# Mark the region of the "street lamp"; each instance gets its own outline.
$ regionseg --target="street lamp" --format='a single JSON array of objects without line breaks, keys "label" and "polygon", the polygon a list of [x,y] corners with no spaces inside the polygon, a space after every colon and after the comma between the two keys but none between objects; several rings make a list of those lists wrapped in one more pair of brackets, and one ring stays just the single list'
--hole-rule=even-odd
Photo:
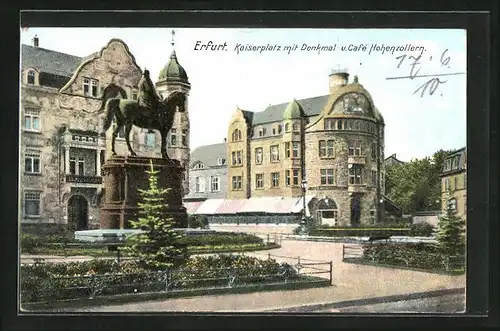
[{"label": "street lamp", "polygon": [[306,203],[305,199],[307,187],[307,181],[303,179],[301,183],[302,193],[303,209],[302,216],[300,224],[301,226],[301,234],[306,234]]}]

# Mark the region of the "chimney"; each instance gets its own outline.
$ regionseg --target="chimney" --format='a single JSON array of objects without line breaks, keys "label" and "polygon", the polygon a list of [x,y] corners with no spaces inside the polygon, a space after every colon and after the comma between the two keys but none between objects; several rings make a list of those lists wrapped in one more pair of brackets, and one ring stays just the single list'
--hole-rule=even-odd
[{"label": "chimney", "polygon": [[33,46],[35,47],[39,47],[39,39],[37,35],[36,34],[32,40],[33,42]]},{"label": "chimney", "polygon": [[228,142],[227,141],[227,138],[224,138],[224,143]]}]

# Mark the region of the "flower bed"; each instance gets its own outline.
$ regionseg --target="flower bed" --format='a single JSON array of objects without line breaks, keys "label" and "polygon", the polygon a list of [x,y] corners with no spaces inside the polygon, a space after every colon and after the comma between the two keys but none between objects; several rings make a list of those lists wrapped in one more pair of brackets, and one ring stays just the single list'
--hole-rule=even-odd
[{"label": "flower bed", "polygon": [[437,271],[442,271],[463,270],[465,263],[465,257],[449,257],[444,255],[433,245],[419,243],[415,244],[405,243],[407,244],[391,244],[363,245],[363,255],[359,260],[362,262],[376,263],[386,265]]},{"label": "flower bed", "polygon": [[143,292],[156,292],[161,291],[235,286],[247,284],[255,284],[283,282],[300,278],[297,272],[291,265],[284,263],[277,263],[274,259],[265,260],[239,255],[218,255],[216,256],[200,256],[190,258],[186,264],[179,269],[159,272],[151,272],[142,268],[138,263],[129,261],[118,264],[109,260],[97,260],[82,262],[31,265],[21,266],[21,302],[38,302],[121,294]]},{"label": "flower bed", "polygon": [[397,223],[395,224],[384,224],[372,225],[365,227],[335,227],[324,225],[319,226],[308,229],[308,234],[312,236],[339,237],[347,236],[351,237],[380,236],[431,236],[433,231],[432,225],[428,224],[412,224],[409,228],[407,224]]}]

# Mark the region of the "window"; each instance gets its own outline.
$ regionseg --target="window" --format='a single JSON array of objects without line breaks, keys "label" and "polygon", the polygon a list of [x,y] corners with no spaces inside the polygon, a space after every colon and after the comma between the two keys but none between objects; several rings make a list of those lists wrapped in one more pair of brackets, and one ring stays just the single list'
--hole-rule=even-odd
[{"label": "window", "polygon": [[334,155],[334,141],[332,140],[320,140],[319,143],[319,156],[322,157],[333,157]]},{"label": "window", "polygon": [[204,178],[200,177],[196,177],[195,180],[195,191],[199,193],[201,193],[205,191],[205,183]]},{"label": "window", "polygon": [[69,170],[70,174],[76,174],[76,158],[74,157],[70,157],[70,161],[69,164],[70,168]]},{"label": "window", "polygon": [[98,96],[99,84],[98,80],[93,79],[92,78],[90,82],[91,84],[91,94],[93,97],[97,97]]},{"label": "window", "polygon": [[448,208],[452,211],[456,211],[457,209],[457,202],[456,198],[452,198],[448,200]]},{"label": "window", "polygon": [[285,132],[288,132],[286,133],[290,132],[290,127],[289,123],[286,123],[285,126]]},{"label": "window", "polygon": [[337,124],[337,128],[338,130],[342,130],[344,129],[343,124],[344,123],[343,120],[338,120]]},{"label": "window", "polygon": [[225,165],[226,163],[226,159],[224,158],[218,158],[217,163],[219,166]]},{"label": "window", "polygon": [[133,90],[132,93],[132,98],[133,100],[137,100],[138,98],[138,94],[136,90]]},{"label": "window", "polygon": [[34,70],[29,70],[27,74],[27,84],[31,85],[35,85],[35,80],[36,74]]},{"label": "window", "polygon": [[321,178],[321,185],[333,185],[335,184],[334,175],[334,169],[322,169],[320,170]]},{"label": "window", "polygon": [[372,142],[371,153],[371,158],[374,162],[376,160],[376,156],[377,146],[376,142]]},{"label": "window", "polygon": [[298,123],[293,123],[293,124],[292,128],[293,132],[300,132],[300,128]]},{"label": "window", "polygon": [[232,189],[235,190],[241,190],[242,188],[242,176],[233,176],[232,179]]},{"label": "window", "polygon": [[345,120],[345,130],[351,130],[352,128],[352,124],[351,120]]},{"label": "window", "polygon": [[333,119],[325,119],[324,122],[324,130],[331,130],[335,129],[335,120]]},{"label": "window", "polygon": [[286,186],[290,186],[291,182],[290,174],[290,170],[286,170],[285,173],[285,184]]},{"label": "window", "polygon": [[256,148],[255,151],[255,163],[258,164],[262,164],[263,160],[263,149],[261,148]]},{"label": "window", "polygon": [[177,132],[176,128],[172,128],[170,132],[170,145],[172,146],[176,146],[177,144]]},{"label": "window", "polygon": [[272,162],[276,162],[279,161],[279,146],[277,145],[275,145],[270,147],[271,156],[271,160]]},{"label": "window", "polygon": [[362,169],[360,165],[354,164],[349,170],[349,182],[351,185],[356,184],[361,184],[362,182],[361,173],[362,175]]},{"label": "window", "polygon": [[266,128],[262,128],[262,135],[266,135]]},{"label": "window", "polygon": [[36,150],[27,150],[25,153],[25,167],[24,171],[27,173],[40,173],[40,151]]},{"label": "window", "polygon": [[195,169],[204,169],[204,164],[201,162],[200,162],[194,165],[196,166],[192,167]]},{"label": "window", "polygon": [[330,220],[328,223],[328,224],[336,226],[337,224],[338,211],[336,210],[318,210],[317,212],[318,216],[318,220],[319,218],[322,222],[324,219],[328,219]]},{"label": "window", "polygon": [[292,142],[292,148],[293,154],[292,152],[293,158],[298,158],[299,156],[299,149],[300,143],[298,142]]},{"label": "window", "polygon": [[372,181],[372,185],[375,186],[377,185],[377,171],[373,170],[371,172]]},{"label": "window", "polygon": [[292,170],[293,174],[293,185],[299,185],[299,171],[298,169],[294,169]]},{"label": "window", "polygon": [[279,185],[279,172],[274,172],[272,173],[271,174],[271,179],[272,187],[278,187]]},{"label": "window", "polygon": [[26,110],[25,108],[24,125],[25,130],[38,131],[40,130],[40,111],[36,109],[32,109],[28,108]]},{"label": "window", "polygon": [[281,134],[282,132],[282,125],[278,125],[278,134]]},{"label": "window", "polygon": [[276,135],[276,128],[273,128],[273,135]]},{"label": "window", "polygon": [[453,159],[452,164],[452,169],[458,169],[459,159],[458,155],[457,157],[456,155]]},{"label": "window", "polygon": [[361,141],[357,140],[358,141],[349,141],[349,156],[361,156]]},{"label": "window", "polygon": [[90,79],[88,78],[83,78],[83,85],[84,95],[89,95],[90,93]]},{"label": "window", "polygon": [[77,174],[81,176],[84,176],[85,174],[85,162],[83,157],[78,157],[78,170]]},{"label": "window", "polygon": [[232,134],[232,140],[233,142],[237,141],[241,141],[242,139],[242,135],[241,130],[237,129],[235,129]]},{"label": "window", "polygon": [[285,142],[285,158],[290,158],[290,142]]},{"label": "window", "polygon": [[232,165],[242,165],[242,151],[235,151],[233,152],[232,153]]},{"label": "window", "polygon": [[263,188],[264,186],[264,176],[261,172],[261,174],[256,174],[256,188],[259,189]]},{"label": "window", "polygon": [[220,190],[220,178],[218,177],[212,176],[210,180],[211,180],[211,191],[214,192],[219,192]]},{"label": "window", "polygon": [[187,146],[187,129],[183,129],[182,131],[181,138],[182,146]]},{"label": "window", "polygon": [[40,192],[31,191],[27,191],[25,192],[24,193],[24,215],[27,216],[40,216]]},{"label": "window", "polygon": [[150,130],[150,131],[147,132],[145,136],[145,144],[149,147],[154,147],[156,144],[156,136],[154,132]]}]

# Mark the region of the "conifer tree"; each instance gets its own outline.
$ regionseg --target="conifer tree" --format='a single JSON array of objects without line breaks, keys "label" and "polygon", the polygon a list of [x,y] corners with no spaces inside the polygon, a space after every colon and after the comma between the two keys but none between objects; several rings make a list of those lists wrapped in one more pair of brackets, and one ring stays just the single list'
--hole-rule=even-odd
[{"label": "conifer tree", "polygon": [[184,263],[188,257],[187,246],[181,243],[181,239],[186,235],[184,233],[173,229],[174,223],[174,219],[166,213],[168,205],[164,202],[170,193],[171,187],[166,189],[158,187],[158,175],[159,171],[155,170],[151,160],[151,168],[147,173],[149,176],[149,187],[145,190],[139,189],[141,200],[138,204],[139,210],[139,218],[135,221],[130,221],[132,228],[143,230],[141,233],[130,235],[127,239],[127,251],[137,258],[143,263],[146,268],[157,270],[164,270],[169,268],[176,267]]},{"label": "conifer tree", "polygon": [[465,223],[463,219],[456,216],[455,211],[448,202],[447,207],[446,214],[439,218],[438,227],[436,237],[440,251],[447,256],[452,256],[463,255],[465,252]]}]

